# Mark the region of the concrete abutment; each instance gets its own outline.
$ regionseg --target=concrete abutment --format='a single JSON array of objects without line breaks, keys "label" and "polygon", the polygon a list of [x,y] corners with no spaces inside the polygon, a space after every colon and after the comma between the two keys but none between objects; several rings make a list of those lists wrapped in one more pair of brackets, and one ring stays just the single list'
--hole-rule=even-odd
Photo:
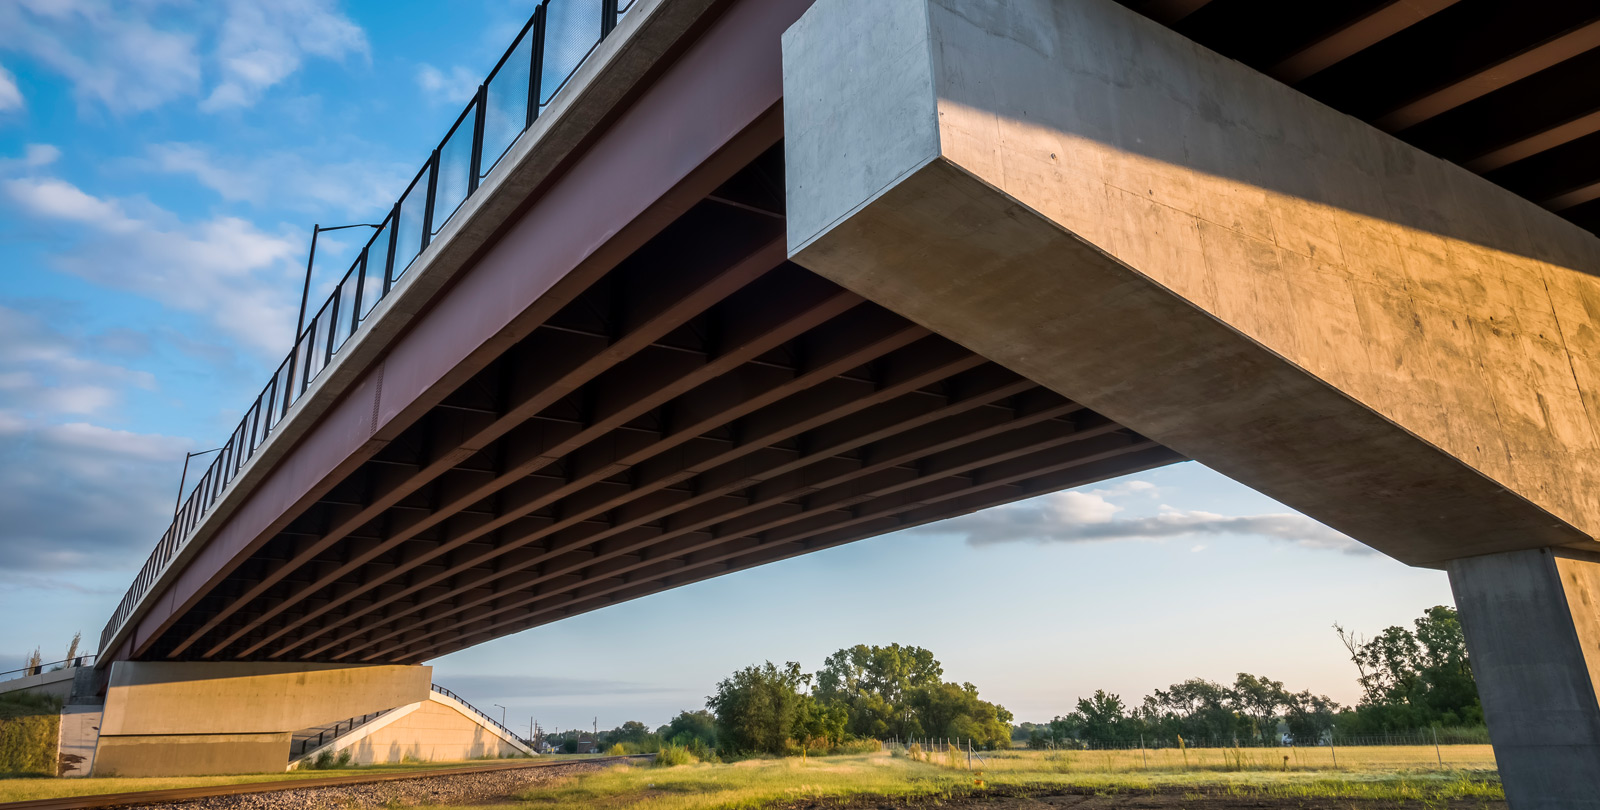
[{"label": "concrete abutment", "polygon": [[431,689],[431,668],[422,666],[346,666],[313,664],[118,662],[112,665],[92,775],[151,776],[260,773],[284,770],[289,760],[291,735],[296,731],[428,700]]},{"label": "concrete abutment", "polygon": [[[1600,519],[1600,239],[1523,199],[1220,56],[1109,0],[820,0],[783,37],[789,248],[793,260],[857,293],[1404,562],[1451,570],[1509,796],[1515,809],[1597,807],[1596,604],[1589,560]],[[1498,632],[1528,622],[1540,628],[1510,641]]]}]

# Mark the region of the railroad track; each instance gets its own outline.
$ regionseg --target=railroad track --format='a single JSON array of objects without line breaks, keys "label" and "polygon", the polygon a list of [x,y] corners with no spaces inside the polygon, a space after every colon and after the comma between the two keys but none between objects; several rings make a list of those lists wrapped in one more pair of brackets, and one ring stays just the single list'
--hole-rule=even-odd
[{"label": "railroad track", "polygon": [[298,779],[185,788],[76,796],[0,803],[0,810],[79,810],[161,804],[216,797],[390,782],[435,777],[477,774],[502,771],[609,762],[621,762],[648,759],[653,755],[639,755],[599,757],[579,760],[501,762],[492,764],[366,775]]}]

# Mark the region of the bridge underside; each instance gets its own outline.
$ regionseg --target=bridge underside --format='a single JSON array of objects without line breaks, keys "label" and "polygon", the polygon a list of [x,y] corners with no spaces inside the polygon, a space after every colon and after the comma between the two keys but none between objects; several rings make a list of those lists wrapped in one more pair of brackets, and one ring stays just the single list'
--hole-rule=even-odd
[{"label": "bridge underside", "polygon": [[748,165],[472,378],[291,522],[146,648],[145,659],[414,663],[560,619],[703,579],[999,504],[1179,461],[1178,454],[786,261],[782,144]]}]

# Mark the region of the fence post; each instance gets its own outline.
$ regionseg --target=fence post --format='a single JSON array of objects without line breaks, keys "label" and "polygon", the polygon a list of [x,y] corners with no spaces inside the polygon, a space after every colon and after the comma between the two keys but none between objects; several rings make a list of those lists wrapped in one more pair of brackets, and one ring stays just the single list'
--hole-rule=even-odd
[{"label": "fence post", "polygon": [[1439,765],[1442,769],[1442,754],[1439,743],[1437,732],[1437,727],[1431,727],[1434,743],[1436,750],[1436,756]]},{"label": "fence post", "polygon": [[1143,738],[1141,732],[1140,739],[1140,743],[1141,757],[1143,765],[1147,770],[1148,764]]},{"label": "fence post", "polygon": [[1330,733],[1329,740],[1330,754],[1331,752],[1333,763],[1333,767],[1337,769],[1337,760],[1336,751],[1334,745],[1334,737],[1332,733]]}]

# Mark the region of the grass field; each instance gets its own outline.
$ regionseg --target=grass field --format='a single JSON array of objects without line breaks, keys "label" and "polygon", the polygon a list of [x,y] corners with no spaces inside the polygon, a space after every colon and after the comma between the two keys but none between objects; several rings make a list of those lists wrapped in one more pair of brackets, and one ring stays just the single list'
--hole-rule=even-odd
[{"label": "grass field", "polygon": [[[48,798],[222,785],[298,780],[486,765],[496,761],[480,759],[454,762],[426,762],[376,765],[343,769],[309,770],[230,776],[124,778],[58,778],[20,777],[0,778],[0,803]],[[577,760],[590,758],[594,755],[546,755],[545,760]]]},{"label": "grass field", "polygon": [[1013,751],[984,754],[991,770],[998,773],[1010,770],[1076,772],[1111,771],[1219,771],[1328,770],[1371,771],[1435,769],[1493,770],[1496,766],[1492,746],[1486,744],[1443,746],[1396,746],[1262,748],[1250,749],[1205,748],[1096,751]]},{"label": "grass field", "polygon": [[[1156,764],[1144,767],[1137,752],[1006,752],[988,755],[967,771],[965,755],[932,754],[926,761],[880,754],[800,759],[754,759],[725,764],[697,764],[672,768],[620,766],[544,786],[520,796],[516,806],[530,810],[587,810],[598,806],[613,810],[744,810],[817,799],[865,796],[906,799],[919,796],[949,797],[995,789],[1122,791],[1159,791],[1259,798],[1365,800],[1429,804],[1458,800],[1489,802],[1504,800],[1492,757],[1484,751],[1451,751],[1442,769],[1432,747],[1425,749],[1394,748],[1341,759],[1339,768],[1318,767],[1309,762],[1283,770],[1281,756],[1276,768],[1254,767],[1247,757],[1242,766],[1224,764],[1219,750],[1202,750],[1215,767]],[[1472,767],[1448,767],[1451,760],[1470,763]]]}]

